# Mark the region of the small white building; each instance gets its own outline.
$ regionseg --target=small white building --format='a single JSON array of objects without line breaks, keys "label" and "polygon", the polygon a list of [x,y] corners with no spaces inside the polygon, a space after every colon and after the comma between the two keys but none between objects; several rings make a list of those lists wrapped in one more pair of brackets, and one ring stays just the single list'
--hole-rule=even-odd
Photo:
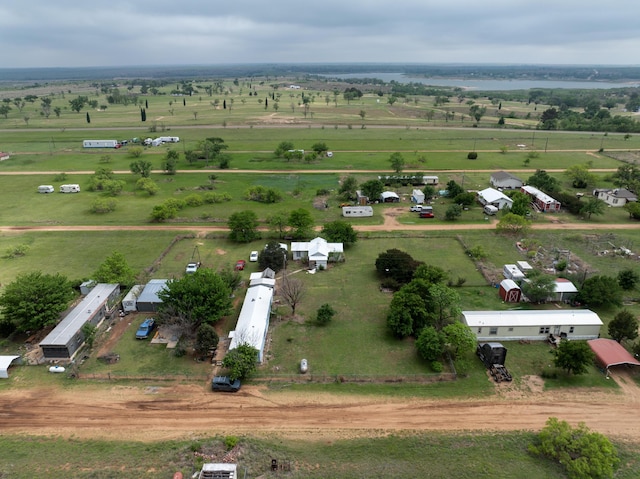
[{"label": "small white building", "polygon": [[493,188],[487,188],[478,192],[478,201],[483,205],[491,205],[496,207],[500,210],[506,207],[510,209],[513,204],[513,200],[500,191]]},{"label": "small white building", "polygon": [[519,178],[505,171],[499,171],[492,174],[490,178],[490,183],[494,188],[507,189],[518,189],[522,187],[523,181]]},{"label": "small white building", "polygon": [[603,201],[613,207],[620,207],[630,202],[636,202],[638,198],[634,193],[624,188],[617,188],[615,189],[597,189],[593,190],[593,195],[594,197]]},{"label": "small white building", "polygon": [[425,195],[422,190],[417,189],[413,189],[413,191],[411,197],[411,202],[414,203],[419,204],[423,204],[425,201]]},{"label": "small white building", "polygon": [[137,311],[137,300],[144,288],[144,285],[134,285],[131,289],[122,300],[122,308],[124,312],[132,312]]},{"label": "small white building", "polygon": [[552,302],[568,302],[572,300],[577,296],[578,292],[577,288],[570,280],[563,278],[558,278],[555,280],[554,291],[547,299],[547,301]]},{"label": "small white building", "polygon": [[324,238],[318,237],[308,242],[292,242],[291,246],[292,256],[293,260],[303,260],[307,259],[310,267],[326,268],[329,262],[333,262],[344,261],[344,248],[343,243],[328,243]]},{"label": "small white building", "polygon": [[480,341],[511,340],[546,340],[550,334],[568,339],[583,340],[594,339],[598,337],[603,323],[596,313],[587,309],[583,310],[529,310],[507,311],[462,311],[462,322],[467,325]]},{"label": "small white building", "polygon": [[204,463],[198,476],[198,479],[237,479],[237,465],[230,463]]},{"label": "small white building", "polygon": [[390,191],[385,191],[380,194],[380,198],[379,198],[381,202],[386,203],[399,202],[400,198],[398,194],[394,192]]}]

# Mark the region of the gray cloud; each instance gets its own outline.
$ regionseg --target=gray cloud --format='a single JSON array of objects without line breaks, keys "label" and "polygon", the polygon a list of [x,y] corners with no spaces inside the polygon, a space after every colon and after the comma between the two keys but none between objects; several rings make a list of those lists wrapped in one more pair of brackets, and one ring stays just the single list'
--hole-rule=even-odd
[{"label": "gray cloud", "polygon": [[410,62],[592,64],[636,64],[634,53],[640,48],[640,32],[636,21],[640,5],[634,0],[618,0],[614,5],[588,0],[489,0],[485,2],[462,0],[355,0],[343,1],[329,0],[312,4],[292,0],[215,2],[148,0],[101,2],[74,0],[4,0],[0,5],[0,67],[34,67],[236,63],[255,62]]}]

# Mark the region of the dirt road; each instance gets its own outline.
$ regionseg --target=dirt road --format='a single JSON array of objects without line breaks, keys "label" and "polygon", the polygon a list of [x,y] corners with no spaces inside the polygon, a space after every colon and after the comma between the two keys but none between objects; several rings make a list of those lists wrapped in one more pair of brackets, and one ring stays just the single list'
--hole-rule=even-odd
[{"label": "dirt road", "polygon": [[146,441],[185,437],[195,434],[230,434],[279,435],[311,439],[374,436],[403,430],[476,431],[539,430],[551,415],[575,424],[584,422],[591,428],[607,435],[635,442],[639,441],[640,421],[638,395],[583,391],[559,392],[534,392],[528,389],[521,391],[507,390],[485,400],[444,400],[387,398],[364,396],[338,396],[267,391],[254,386],[244,388],[237,394],[212,393],[204,386],[184,385],[155,388],[120,386],[100,387],[87,383],[80,389],[14,389],[0,393],[0,430],[5,433],[21,433],[83,438],[125,438]]}]

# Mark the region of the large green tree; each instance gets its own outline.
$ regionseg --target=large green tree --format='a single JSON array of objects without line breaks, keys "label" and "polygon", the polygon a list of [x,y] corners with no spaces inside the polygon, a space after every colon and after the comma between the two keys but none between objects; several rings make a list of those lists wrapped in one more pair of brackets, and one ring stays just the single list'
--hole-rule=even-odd
[{"label": "large green tree", "polygon": [[477,343],[477,338],[470,328],[458,321],[457,321],[445,326],[442,330],[443,343],[448,352],[450,353],[453,359],[455,359],[474,350]]},{"label": "large green tree", "polygon": [[122,253],[115,251],[101,264],[93,275],[93,279],[101,283],[108,283],[119,284],[126,287],[132,287],[135,281],[135,273],[128,263],[125,257]]},{"label": "large green tree", "polygon": [[390,156],[389,161],[394,172],[398,174],[402,172],[405,167],[406,162],[402,154],[397,151]]},{"label": "large green tree", "polygon": [[310,236],[312,231],[312,227],[314,223],[313,217],[309,211],[303,208],[300,208],[290,211],[288,223],[291,228],[292,235],[296,238],[299,239],[305,238]]},{"label": "large green tree", "polygon": [[521,286],[522,292],[531,303],[541,303],[548,299],[555,290],[556,283],[555,282],[555,277],[545,274],[538,273],[538,274],[535,273],[530,276],[528,281],[524,281]]},{"label": "large green tree", "polygon": [[181,278],[168,281],[166,288],[161,290],[158,295],[162,302],[159,308],[160,316],[163,321],[181,326],[190,333],[196,332],[202,323],[213,324],[231,312],[232,303],[231,298],[231,289],[223,278],[213,270],[206,268],[199,268],[195,273],[187,275]]},{"label": "large green tree", "polygon": [[501,218],[496,226],[496,231],[500,233],[515,235],[521,235],[527,232],[531,226],[531,222],[523,217],[513,213],[509,212]]},{"label": "large green tree", "polygon": [[596,176],[589,171],[590,164],[578,164],[571,166],[565,170],[565,174],[572,180],[572,184],[574,188],[586,188],[593,185],[596,180]]},{"label": "large green tree", "polygon": [[408,283],[413,277],[414,272],[422,263],[413,259],[408,253],[394,248],[380,254],[376,260],[375,265],[376,269],[381,276],[388,278],[392,278],[399,283]]},{"label": "large green tree", "polygon": [[596,307],[607,306],[620,306],[622,303],[622,290],[615,278],[602,275],[597,275],[586,279],[583,284],[576,298],[581,303]]},{"label": "large green tree", "polygon": [[580,214],[586,215],[587,219],[590,219],[592,215],[603,215],[606,210],[606,203],[598,198],[593,197],[588,199],[587,199],[586,203],[583,204],[580,210],[579,209]]},{"label": "large green tree", "polygon": [[602,434],[590,431],[583,422],[575,429],[565,421],[560,421],[554,417],[547,419],[546,425],[541,431],[534,442],[529,447],[529,451],[534,455],[550,458],[565,468],[569,479],[608,479],[613,478],[620,462],[617,451],[611,442]]},{"label": "large green tree", "polygon": [[363,195],[367,197],[372,201],[374,201],[378,199],[385,188],[384,183],[377,179],[373,179],[365,182],[360,185],[360,189]]},{"label": "large green tree", "polygon": [[588,366],[592,364],[595,358],[595,354],[586,341],[571,340],[573,341],[562,340],[554,352],[555,356],[554,362],[555,366],[565,370],[567,373],[576,375],[585,374],[588,370]]},{"label": "large green tree", "polygon": [[422,329],[419,334],[415,344],[418,354],[425,360],[430,362],[439,361],[443,354],[444,350],[443,337],[434,327],[429,326]]},{"label": "large green tree", "polygon": [[560,189],[560,185],[559,181],[555,178],[550,176],[545,170],[538,170],[527,180],[527,184],[535,187],[543,191],[548,194],[552,194]]},{"label": "large green tree", "polygon": [[286,263],[286,252],[277,241],[269,241],[262,252],[260,253],[258,261],[259,265],[262,270],[269,268],[276,272],[277,272],[284,268]]},{"label": "large green tree", "polygon": [[229,239],[232,241],[240,243],[247,243],[260,238],[260,234],[258,230],[258,224],[257,214],[252,210],[244,210],[230,215],[228,221],[228,226],[230,230]]},{"label": "large green tree", "polygon": [[75,295],[71,284],[65,276],[58,274],[45,274],[38,271],[19,274],[14,281],[6,285],[0,297],[0,306],[5,321],[12,323],[18,331],[26,332],[39,330],[46,326],[55,325],[63,311],[64,312]]},{"label": "large green tree", "polygon": [[348,245],[354,244],[357,240],[357,232],[353,229],[352,225],[344,221],[338,220],[324,224],[320,235],[330,242],[339,242]]},{"label": "large green tree", "polygon": [[635,340],[638,336],[638,328],[639,324],[635,315],[626,309],[623,309],[616,314],[614,318],[608,325],[608,332],[612,339],[616,340],[619,344],[623,339]]}]

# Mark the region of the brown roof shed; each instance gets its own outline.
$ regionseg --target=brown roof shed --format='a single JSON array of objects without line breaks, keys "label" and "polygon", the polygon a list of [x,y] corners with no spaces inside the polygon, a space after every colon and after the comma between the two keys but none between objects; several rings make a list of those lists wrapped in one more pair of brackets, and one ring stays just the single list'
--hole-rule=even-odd
[{"label": "brown roof shed", "polygon": [[623,364],[640,366],[640,362],[635,358],[621,345],[614,340],[603,338],[598,338],[587,341],[589,345],[596,355],[597,361],[607,368]]}]

